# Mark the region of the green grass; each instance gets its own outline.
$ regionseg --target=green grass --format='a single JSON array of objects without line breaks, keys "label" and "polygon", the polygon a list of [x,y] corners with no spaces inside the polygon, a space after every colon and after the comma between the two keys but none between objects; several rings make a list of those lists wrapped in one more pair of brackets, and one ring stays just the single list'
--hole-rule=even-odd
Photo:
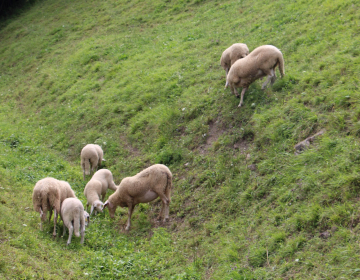
[{"label": "green grass", "polygon": [[[360,7],[358,1],[215,1],[53,1],[38,1],[18,16],[0,22],[0,278],[9,279],[337,279],[356,279],[360,278],[359,255],[360,187],[359,164],[360,107],[359,82]],[[155,163],[167,164],[174,176],[170,222],[164,225],[154,221],[160,210],[160,201],[136,206],[130,233],[124,233],[127,209],[118,209],[116,219],[111,221],[107,212],[94,217],[86,230],[84,246],[74,237],[70,246],[66,247],[67,236],[51,238],[51,224],[46,224],[43,233],[39,229],[39,214],[33,211],[31,196],[35,182],[47,176],[68,181],[81,201],[86,204],[79,154],[86,143],[97,143],[103,147],[106,167],[112,171],[117,185],[123,177],[130,176]],[[283,51],[285,62],[285,77],[276,81],[273,87],[262,91],[260,81],[253,83],[244,97],[244,107],[237,108],[239,100],[224,88],[225,74],[219,63],[222,51],[235,42],[247,43],[250,51],[263,44],[273,44]],[[323,129],[327,131],[300,155],[295,155],[294,145]],[[58,232],[62,232],[62,223],[58,222]]]}]

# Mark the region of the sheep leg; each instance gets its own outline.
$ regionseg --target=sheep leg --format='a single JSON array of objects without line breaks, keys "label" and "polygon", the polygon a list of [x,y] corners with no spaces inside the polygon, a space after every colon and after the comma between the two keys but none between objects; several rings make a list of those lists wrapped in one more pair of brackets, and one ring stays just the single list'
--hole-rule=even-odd
[{"label": "sheep leg", "polygon": [[263,84],[261,88],[263,90],[264,90],[269,82],[272,78],[271,76],[268,76],[266,80]]},{"label": "sheep leg", "polygon": [[64,221],[63,224],[63,232],[62,237],[64,237],[66,233],[66,227]]},{"label": "sheep leg", "polygon": [[49,216],[49,223],[50,223],[52,215],[52,209],[50,209]]},{"label": "sheep leg", "polygon": [[81,226],[81,230],[80,235],[81,233],[81,239],[80,243],[83,244],[84,242],[85,228],[85,224],[82,224]]},{"label": "sheep leg", "polygon": [[[229,68],[227,68],[225,69],[226,73],[226,78],[228,76]],[[227,86],[227,81],[225,84],[225,89]]]},{"label": "sheep leg", "polygon": [[235,86],[231,84],[230,83],[231,92],[237,97],[239,97],[239,94]]},{"label": "sheep leg", "polygon": [[42,211],[41,209],[40,218],[40,230],[42,231],[43,230],[42,221]]},{"label": "sheep leg", "polygon": [[103,202],[106,194],[105,192],[102,196],[102,200]]},{"label": "sheep leg", "polygon": [[127,224],[125,229],[127,232],[130,228],[131,224],[131,218],[135,205],[131,204],[129,204],[128,207],[128,219]]},{"label": "sheep leg", "polygon": [[274,70],[275,69],[271,69],[269,73],[266,75],[268,75],[267,79],[262,86],[262,90],[264,90],[269,82],[270,82],[270,80],[272,85],[275,81],[276,77]]},{"label": "sheep leg", "polygon": [[169,218],[169,200],[164,193],[160,193],[159,195],[162,201],[162,207],[160,213],[158,217],[158,219],[161,219],[161,216],[165,214],[164,218],[164,222],[166,222]]},{"label": "sheep leg", "polygon": [[67,241],[67,245],[69,245],[71,242],[71,240],[73,232],[73,226],[71,222],[69,224],[68,222],[68,226],[67,224],[69,231],[69,237]]},{"label": "sheep leg", "polygon": [[277,77],[274,73],[274,75],[271,79],[271,85],[273,85],[277,78]]},{"label": "sheep leg", "polygon": [[243,103],[243,97],[247,89],[248,88],[244,87],[241,93],[241,97],[240,102],[238,106],[239,107],[241,107]]},{"label": "sheep leg", "polygon": [[157,220],[162,220],[160,219],[164,216],[164,212],[165,208],[166,207],[164,202],[162,200],[162,204],[160,212],[157,218]]},{"label": "sheep leg", "polygon": [[57,219],[58,215],[57,217],[57,212],[55,208],[54,210],[54,228],[53,237],[56,237],[56,227]]},{"label": "sheep leg", "polygon": [[80,231],[81,237],[80,244],[84,244],[85,230],[85,225],[84,228],[81,228],[81,233]]}]

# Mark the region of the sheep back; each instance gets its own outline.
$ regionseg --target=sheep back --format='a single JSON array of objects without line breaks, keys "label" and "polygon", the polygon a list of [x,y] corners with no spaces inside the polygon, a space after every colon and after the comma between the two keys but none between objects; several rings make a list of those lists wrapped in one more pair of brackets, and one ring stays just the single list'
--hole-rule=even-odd
[{"label": "sheep back", "polygon": [[86,185],[84,190],[84,194],[89,204],[92,205],[94,201],[99,200],[101,195],[102,189],[102,185],[100,181],[96,179],[91,179]]},{"label": "sheep back", "polygon": [[58,180],[48,177],[38,181],[35,186],[33,192],[33,198],[32,196],[33,202],[34,210],[40,213],[43,212],[42,220],[46,220],[46,214],[48,210],[54,208],[60,211],[60,193],[58,187]]},{"label": "sheep back", "polygon": [[[90,175],[91,168],[94,169],[101,166],[101,163],[103,159],[103,152],[100,146],[96,144],[88,144],[82,149],[81,154],[81,166],[83,167],[85,175]],[[90,164],[94,165],[96,166],[90,166]]]},{"label": "sheep back", "polygon": [[240,86],[246,87],[255,80],[262,77],[268,75],[270,69],[274,69],[275,67],[279,65],[280,72],[283,77],[284,73],[284,62],[282,54],[279,49],[274,46],[270,45],[265,45],[259,47],[252,51],[249,55],[242,59],[236,61],[231,68],[228,75],[228,80],[235,84],[241,82]]},{"label": "sheep back", "polygon": [[249,54],[249,50],[246,44],[240,43],[235,43],[224,51],[221,57],[220,62],[221,66],[223,67],[225,71],[231,67],[237,60],[245,57]]},{"label": "sheep back", "polygon": [[160,164],[155,164],[145,169],[134,176],[124,178],[121,182],[117,189],[113,194],[109,196],[108,201],[117,206],[119,205],[126,208],[127,200],[129,199],[143,196],[147,191],[151,190],[157,193],[162,192],[166,194],[170,203],[170,194],[172,186],[172,174],[168,167],[164,165]]},{"label": "sheep back", "polygon": [[100,181],[102,185],[102,189],[101,194],[105,194],[108,188],[112,190],[116,191],[117,188],[113,180],[113,176],[110,170],[106,169],[100,169],[102,170],[98,170],[93,176],[91,180],[95,179],[96,180]]},{"label": "sheep back", "polygon": [[83,205],[79,199],[75,198],[66,198],[63,202],[61,206],[61,217],[65,226],[69,228],[73,220],[74,228],[74,232],[75,236],[79,237],[80,235],[80,227],[85,227],[85,220],[84,209]]}]

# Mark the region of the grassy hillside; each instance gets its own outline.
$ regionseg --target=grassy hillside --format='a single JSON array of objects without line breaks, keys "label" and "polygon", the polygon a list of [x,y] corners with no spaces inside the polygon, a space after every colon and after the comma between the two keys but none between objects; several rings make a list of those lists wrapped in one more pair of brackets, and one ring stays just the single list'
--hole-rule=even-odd
[{"label": "grassy hillside", "polygon": [[[39,1],[15,18],[4,20],[0,27],[0,278],[9,279],[328,279],[358,279],[360,275],[359,254],[360,208],[360,93],[360,3],[354,0],[301,1],[204,1],[198,0],[176,1],[57,1]],[[160,210],[160,201],[136,206],[130,233],[124,232],[127,209],[118,208],[116,220],[111,220],[107,212],[93,217],[82,246],[77,238],[66,248],[67,237],[52,239],[52,224],[46,224],[43,233],[39,229],[39,214],[33,211],[31,196],[34,185],[39,179],[49,176],[68,181],[81,201],[86,204],[79,154],[86,143],[97,143],[103,147],[106,161],[104,167],[111,170],[118,185],[125,176],[130,176],[155,163],[167,164],[174,176],[170,223],[162,224],[155,219]],[[245,95],[243,108],[237,108],[239,101],[228,89],[224,90],[225,74],[219,63],[222,52],[234,42],[245,42],[251,51],[259,45],[272,44],[281,49],[285,60],[285,78],[277,80],[272,88],[261,91],[261,80],[252,84]],[[294,145],[321,130],[327,131],[299,155],[295,154]],[[58,233],[63,229],[59,221]]]}]

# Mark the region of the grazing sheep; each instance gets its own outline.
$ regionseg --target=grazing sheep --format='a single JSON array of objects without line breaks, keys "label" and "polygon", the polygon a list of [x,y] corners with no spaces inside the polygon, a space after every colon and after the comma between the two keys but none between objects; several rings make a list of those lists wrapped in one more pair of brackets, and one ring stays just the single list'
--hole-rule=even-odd
[{"label": "grazing sheep", "polygon": [[85,181],[85,175],[90,175],[96,170],[100,167],[103,160],[103,151],[101,147],[99,145],[95,144],[88,144],[82,149],[81,154],[81,164],[83,172],[83,178]]},{"label": "grazing sheep", "polygon": [[226,75],[228,75],[229,70],[234,63],[239,59],[246,57],[249,53],[249,50],[246,44],[240,43],[235,43],[224,51],[222,54],[220,61],[221,66],[223,67],[226,72]]},{"label": "grazing sheep", "polygon": [[[90,204],[91,206],[90,216],[94,209],[97,213],[97,211],[102,212],[103,206],[104,205],[102,201],[104,200],[107,190],[110,189],[116,191],[117,188],[113,180],[113,176],[110,170],[106,169],[101,169],[95,173],[91,179],[86,185],[84,190],[84,194],[87,199],[87,211]],[[100,201],[100,195],[103,196]]]},{"label": "grazing sheep", "polygon": [[241,98],[238,107],[241,107],[243,103],[243,98],[244,94],[252,82],[263,77],[268,76],[267,80],[265,82],[262,86],[262,89],[265,89],[270,80],[272,85],[275,82],[276,78],[275,70],[276,66],[279,66],[281,77],[283,77],[285,73],[284,66],[284,61],[283,56],[279,49],[274,46],[270,45],[265,45],[259,47],[252,51],[249,55],[242,59],[236,61],[231,67],[227,77],[226,87],[230,84],[231,91],[238,97],[240,97],[235,87],[243,87],[241,94]]},{"label": "grazing sheep", "polygon": [[60,212],[62,202],[67,198],[72,197],[76,197],[68,182],[62,181],[49,177],[47,177],[38,181],[34,188],[32,197],[33,201],[34,210],[40,213],[40,229],[43,230],[42,222],[46,220],[46,215],[48,210],[50,211],[49,222],[50,222],[52,214],[52,210],[54,209],[54,229],[53,236],[56,237],[56,226],[58,215]]},{"label": "grazing sheep", "polygon": [[[74,231],[75,236],[79,237],[81,233],[81,239],[80,243],[83,244],[84,241],[85,229],[86,224],[87,226],[86,219],[89,223],[89,214],[85,211],[83,206],[80,200],[76,198],[68,198],[63,201],[61,208],[61,218],[63,221],[63,237],[66,232],[66,226],[69,230],[69,237],[67,243],[68,246],[71,242],[72,235]],[[80,234],[79,232],[80,229]]]},{"label": "grazing sheep", "polygon": [[156,164],[149,167],[132,177],[127,177],[122,180],[115,193],[111,195],[105,203],[104,208],[108,206],[110,217],[114,219],[114,214],[116,210],[117,206],[128,207],[128,218],[126,227],[126,231],[130,230],[131,222],[131,216],[135,206],[140,203],[146,203],[160,197],[162,201],[162,205],[158,220],[164,215],[164,222],[169,219],[169,206],[171,199],[170,199],[172,184],[172,174],[166,165]]}]

